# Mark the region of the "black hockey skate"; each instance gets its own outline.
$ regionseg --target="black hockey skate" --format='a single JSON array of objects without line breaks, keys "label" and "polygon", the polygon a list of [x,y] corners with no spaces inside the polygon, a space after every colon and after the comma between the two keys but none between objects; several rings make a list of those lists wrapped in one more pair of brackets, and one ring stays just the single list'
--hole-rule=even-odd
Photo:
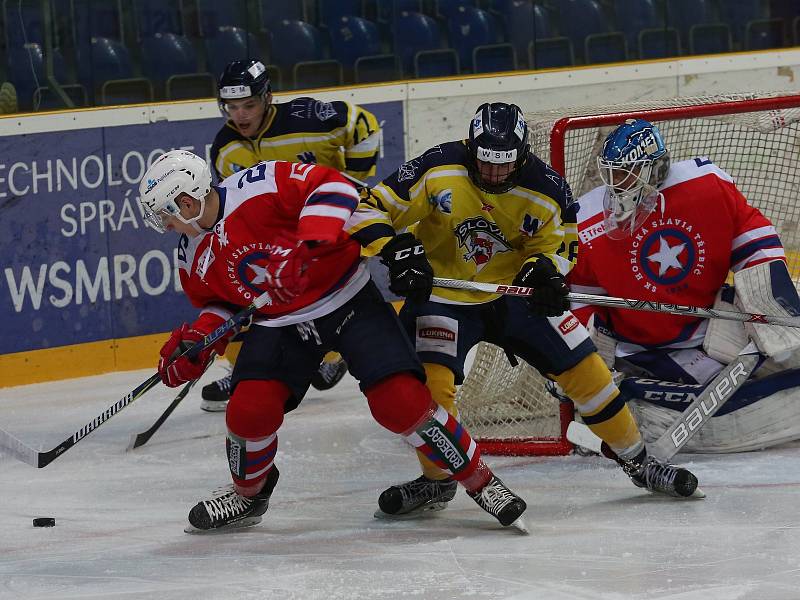
[{"label": "black hockey skate", "polygon": [[231,374],[228,375],[203,387],[201,393],[202,400],[201,403],[201,409],[208,412],[220,412],[225,411],[231,394]]},{"label": "black hockey skate", "polygon": [[311,385],[316,389],[320,391],[324,391],[333,388],[343,377],[348,369],[346,361],[340,357],[339,359],[331,362],[326,361],[322,361],[317,371],[314,375],[311,381]]},{"label": "black hockey skate", "polygon": [[648,456],[642,460],[625,461],[621,463],[623,469],[636,486],[643,488],[655,493],[661,493],[669,496],[683,498],[701,498],[706,495],[698,488],[698,481],[695,475],[686,469],[665,463],[661,463],[652,456]]},{"label": "black hockey skate", "polygon": [[229,485],[213,492],[211,497],[201,501],[192,508],[188,517],[191,527],[187,527],[185,531],[189,533],[218,532],[255,525],[261,522],[261,517],[266,511],[269,505],[269,499],[279,477],[278,469],[274,465],[267,477],[264,487],[256,496],[246,497],[239,494],[234,490],[233,485]]},{"label": "black hockey skate", "polygon": [[[510,490],[500,479],[493,475],[488,484],[478,492],[468,492],[469,496],[473,498],[478,505],[491,515],[495,516],[503,526],[509,526],[519,519],[527,507],[525,501]],[[520,522],[519,527],[522,531],[526,531],[524,524]]]},{"label": "black hockey skate", "polygon": [[423,475],[415,480],[391,487],[382,492],[379,498],[379,510],[374,514],[378,518],[394,517],[402,515],[416,515],[423,512],[441,510],[446,508],[448,502],[454,498],[457,488],[457,482],[450,480],[431,480]]}]

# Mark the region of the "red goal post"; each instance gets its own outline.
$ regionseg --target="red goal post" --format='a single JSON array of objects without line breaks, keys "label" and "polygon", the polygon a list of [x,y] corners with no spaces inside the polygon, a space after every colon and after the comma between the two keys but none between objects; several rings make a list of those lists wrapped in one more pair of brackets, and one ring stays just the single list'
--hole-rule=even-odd
[{"label": "red goal post", "polygon": [[[566,177],[576,198],[600,184],[595,159],[608,132],[628,118],[645,118],[659,126],[673,161],[705,156],[734,177],[738,187],[753,205],[759,208],[776,226],[786,249],[790,272],[796,284],[800,284],[800,94],[765,93],[680,98],[612,106],[575,108],[526,115],[531,135],[532,151]],[[565,436],[566,427],[574,416],[571,403],[560,403],[545,390],[545,380],[533,369],[524,363],[512,368],[501,349],[482,342],[477,349],[471,368],[458,392],[459,417],[479,441],[484,452],[491,454],[528,455],[556,455],[568,453],[572,448]]]}]

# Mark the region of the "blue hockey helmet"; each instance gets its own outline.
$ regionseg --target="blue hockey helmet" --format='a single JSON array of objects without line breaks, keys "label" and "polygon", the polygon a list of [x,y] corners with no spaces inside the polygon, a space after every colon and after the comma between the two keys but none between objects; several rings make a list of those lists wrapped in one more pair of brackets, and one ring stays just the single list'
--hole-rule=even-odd
[{"label": "blue hockey helmet", "polygon": [[498,102],[481,104],[471,122],[467,144],[469,153],[468,168],[471,179],[482,190],[494,194],[506,192],[516,186],[521,171],[530,156],[530,146],[528,142],[528,127],[520,108],[513,104]]},{"label": "blue hockey helmet", "polygon": [[665,180],[670,164],[670,157],[658,128],[653,124],[643,119],[629,119],[610,133],[606,138],[597,162],[601,178],[606,187],[604,206],[607,232],[614,238],[615,231],[629,234],[636,230],[654,207],[659,194],[658,187]]},{"label": "blue hockey helmet", "polygon": [[231,100],[243,99],[254,96],[263,98],[266,102],[267,97],[271,92],[270,78],[264,64],[260,61],[252,59],[234,61],[228,64],[220,76],[218,84],[220,110],[227,115],[226,103]]}]

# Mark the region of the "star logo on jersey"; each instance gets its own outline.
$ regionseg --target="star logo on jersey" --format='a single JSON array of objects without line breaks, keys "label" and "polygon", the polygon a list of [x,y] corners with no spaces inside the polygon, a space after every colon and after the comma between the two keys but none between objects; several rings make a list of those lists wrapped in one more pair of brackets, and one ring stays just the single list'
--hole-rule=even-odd
[{"label": "star logo on jersey", "polygon": [[416,173],[416,164],[412,161],[403,164],[399,167],[398,172],[397,180],[400,182],[408,180],[413,179]]},{"label": "star logo on jersey", "polygon": [[691,224],[681,219],[661,217],[643,225],[631,238],[630,265],[632,276],[648,291],[654,292],[659,289],[676,294],[692,284],[686,279],[690,276],[701,276],[705,268],[705,243],[700,233],[695,231]]},{"label": "star logo on jersey", "polygon": [[670,246],[668,240],[664,237],[659,237],[659,250],[646,257],[650,262],[659,264],[658,276],[661,277],[671,268],[681,270],[685,267],[681,263],[678,257],[686,247],[686,243],[680,243]]},{"label": "star logo on jersey", "polygon": [[460,247],[467,249],[463,255],[464,261],[471,261],[475,263],[477,272],[482,270],[495,254],[511,251],[511,246],[496,223],[480,216],[469,218],[461,222],[454,230]]}]

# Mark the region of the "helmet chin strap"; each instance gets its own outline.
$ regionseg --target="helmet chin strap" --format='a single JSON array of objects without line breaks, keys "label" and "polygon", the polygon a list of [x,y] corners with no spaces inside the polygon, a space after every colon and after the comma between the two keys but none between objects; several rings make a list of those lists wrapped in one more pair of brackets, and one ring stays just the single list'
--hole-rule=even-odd
[{"label": "helmet chin strap", "polygon": [[184,224],[191,225],[196,232],[201,234],[207,231],[201,227],[198,222],[203,215],[205,210],[205,197],[201,198],[202,199],[192,198],[199,201],[200,205],[199,211],[197,215],[191,218],[184,218],[180,211],[178,211],[175,216],[179,220]]}]

